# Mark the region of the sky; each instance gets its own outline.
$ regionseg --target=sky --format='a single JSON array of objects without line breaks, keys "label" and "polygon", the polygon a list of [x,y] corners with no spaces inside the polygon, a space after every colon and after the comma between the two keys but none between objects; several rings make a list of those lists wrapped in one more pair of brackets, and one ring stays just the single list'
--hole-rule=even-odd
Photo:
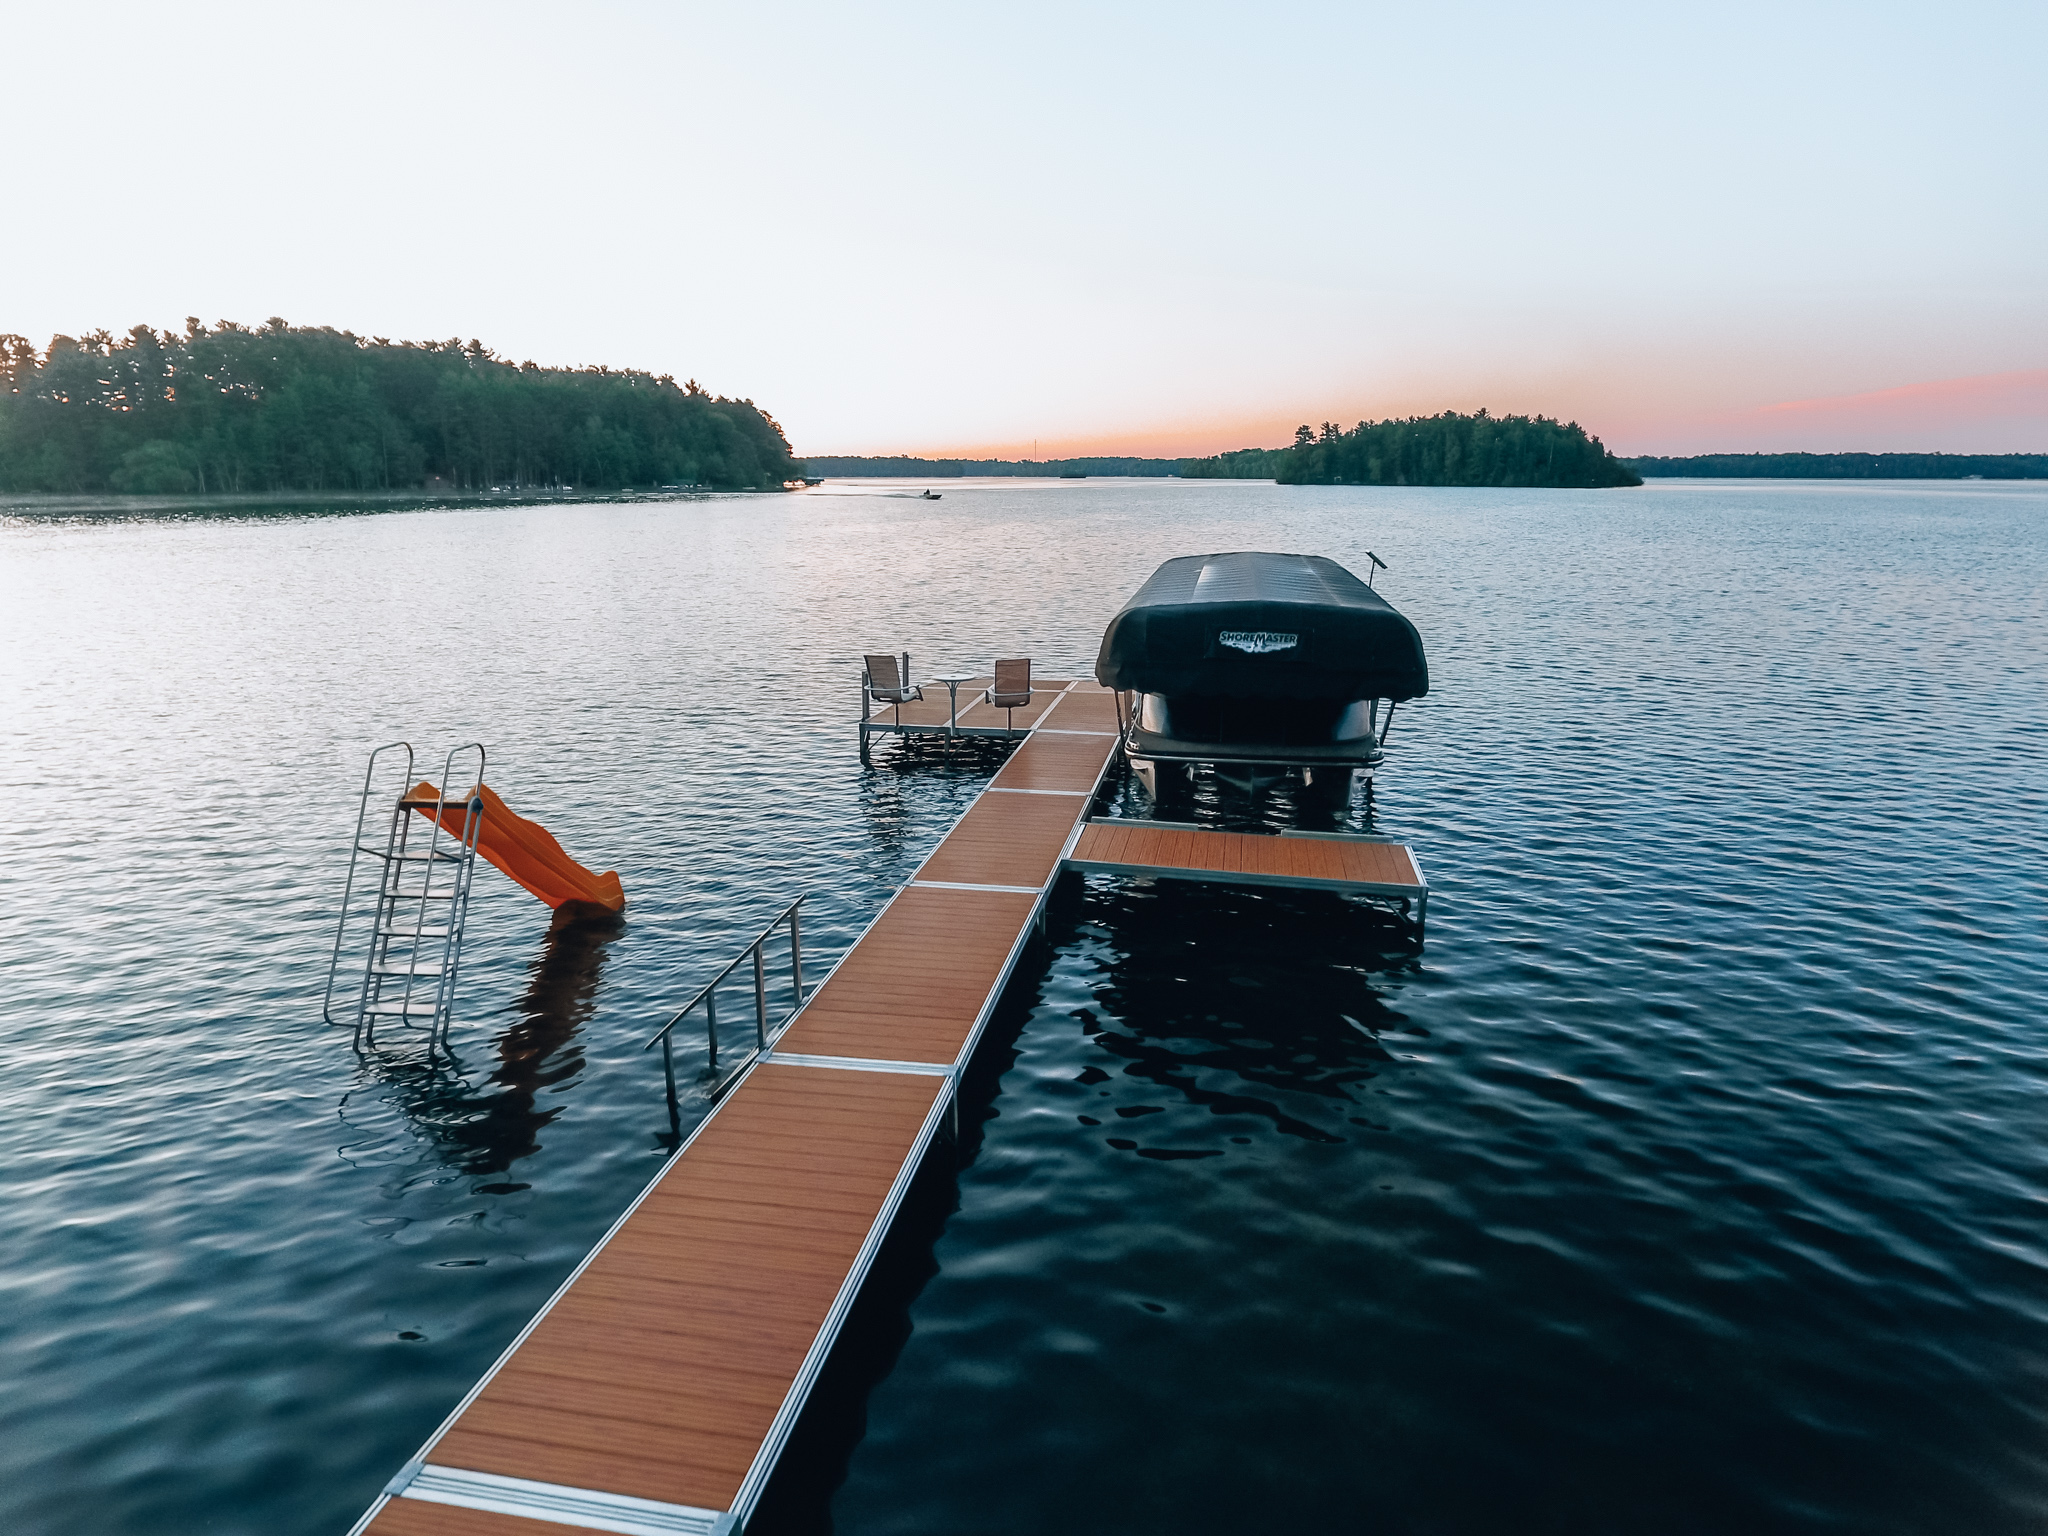
[{"label": "sky", "polygon": [[4,0],[10,152],[0,157],[0,331],[29,336],[271,317],[395,338],[476,338],[514,360],[645,368],[756,402],[782,422],[799,454],[1188,454],[1285,443],[1299,424],[1485,408],[1574,418],[1623,454],[1774,450],[2048,452],[2048,10],[2029,4],[1294,4],[573,4],[34,5]]}]

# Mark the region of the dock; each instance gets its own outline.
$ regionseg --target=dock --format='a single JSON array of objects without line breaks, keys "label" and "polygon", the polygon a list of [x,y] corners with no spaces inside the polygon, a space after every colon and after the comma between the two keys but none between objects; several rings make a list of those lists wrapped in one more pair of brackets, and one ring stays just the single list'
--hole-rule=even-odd
[{"label": "dock", "polygon": [[[1427,901],[1420,868],[1403,846],[1377,838],[1227,834],[1169,824],[1087,819],[1120,740],[1120,700],[1096,683],[1038,682],[1031,710],[1017,710],[1019,745],[934,850],[674,1152],[659,1172],[356,1525],[350,1536],[562,1536],[566,1529],[640,1536],[737,1536],[750,1516],[924,1156],[955,1122],[959,1080],[1064,871],[1324,888],[1391,902]],[[903,707],[938,716],[939,731],[954,723],[943,696]],[[972,730],[998,729],[968,708],[956,722]]]},{"label": "dock", "polygon": [[367,1536],[559,1536],[564,1528],[662,1536],[729,1536],[750,1514],[924,1154],[949,1121],[959,1076],[1040,916],[1119,740],[1115,698],[1094,683],[1038,683],[1048,694],[1015,752],[917,871],[516,1340],[354,1528]]},{"label": "dock", "polygon": [[1284,832],[1274,835],[1223,832],[1187,824],[1098,818],[1087,823],[1065,864],[1076,871],[1138,877],[1183,879],[1212,884],[1320,889],[1365,898],[1404,917],[1412,915],[1418,930],[1426,920],[1428,887],[1413,850],[1395,839],[1363,834]]},{"label": "dock", "polygon": [[1033,680],[1033,703],[1011,710],[990,705],[981,697],[994,681],[992,674],[960,678],[950,690],[943,681],[922,683],[923,697],[900,704],[871,704],[864,686],[861,694],[860,745],[865,758],[872,735],[893,736],[920,744],[937,739],[1002,742],[1021,739],[1037,726],[1051,705],[1047,690],[1063,690],[1067,684]]}]

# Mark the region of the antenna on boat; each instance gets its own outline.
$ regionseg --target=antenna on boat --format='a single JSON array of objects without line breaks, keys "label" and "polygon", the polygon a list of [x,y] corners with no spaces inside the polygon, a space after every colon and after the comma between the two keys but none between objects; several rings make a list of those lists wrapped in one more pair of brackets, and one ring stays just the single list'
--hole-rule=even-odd
[{"label": "antenna on boat", "polygon": [[1368,583],[1369,589],[1373,584],[1373,578],[1376,573],[1372,568],[1383,569],[1390,567],[1373,552],[1368,549],[1367,554],[1371,564],[1368,574]]}]

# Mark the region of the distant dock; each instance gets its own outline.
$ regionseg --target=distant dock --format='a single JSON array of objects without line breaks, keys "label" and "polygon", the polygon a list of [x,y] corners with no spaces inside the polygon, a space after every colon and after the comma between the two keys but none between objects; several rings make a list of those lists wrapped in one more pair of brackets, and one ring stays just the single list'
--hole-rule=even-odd
[{"label": "distant dock", "polygon": [[[926,1151],[955,1121],[959,1079],[1064,870],[1331,889],[1423,911],[1428,889],[1408,849],[1377,838],[1225,834],[1166,824],[1087,819],[1120,740],[1120,702],[1098,683],[1037,682],[1032,706],[1016,711],[1019,746],[936,848],[479,1383],[357,1523],[351,1536],[559,1536],[566,1529],[640,1536],[733,1536],[751,1514]],[[1012,735],[1007,723],[929,699],[911,729]]]},{"label": "distant dock", "polygon": [[[980,696],[995,680],[990,675],[957,677],[951,689],[943,681],[922,684],[923,697],[896,704],[871,704],[864,685],[861,696],[860,743],[863,759],[867,757],[871,739],[882,735],[920,743],[937,739],[1003,741],[1020,740],[1035,729],[1069,686],[1099,687],[1095,684],[1073,685],[1058,681],[1032,680],[1032,703],[1010,710],[987,703]],[[1117,734],[1121,723],[1112,717],[1109,732]]]}]

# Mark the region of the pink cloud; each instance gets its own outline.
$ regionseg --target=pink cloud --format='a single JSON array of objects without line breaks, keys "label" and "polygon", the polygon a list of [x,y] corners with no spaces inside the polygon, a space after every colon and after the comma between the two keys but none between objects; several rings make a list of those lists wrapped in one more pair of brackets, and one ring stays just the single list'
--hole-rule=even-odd
[{"label": "pink cloud", "polygon": [[2048,417],[2048,370],[2022,370],[2004,373],[1927,382],[1853,395],[1782,402],[1764,407],[1758,414],[1766,416],[1778,413],[1832,414],[1845,412],[1869,417],[1903,414],[1919,420],[2001,414],[2010,407]]},{"label": "pink cloud", "polygon": [[1629,424],[1627,451],[1679,454],[1752,451],[2005,453],[2048,451],[2048,368],[1923,382],[1855,394],[1783,401],[1734,411],[1700,415],[1675,414],[1665,421],[1642,420]]}]

